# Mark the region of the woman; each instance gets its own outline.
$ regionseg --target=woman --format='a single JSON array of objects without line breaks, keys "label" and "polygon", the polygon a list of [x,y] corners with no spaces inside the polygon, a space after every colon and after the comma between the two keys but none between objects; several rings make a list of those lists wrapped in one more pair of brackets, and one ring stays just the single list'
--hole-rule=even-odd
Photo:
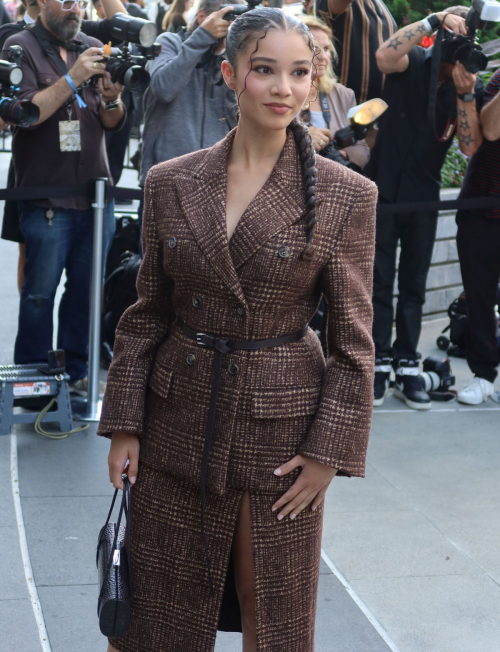
[{"label": "woman", "polygon": [[[243,632],[243,651],[313,652],[324,494],[334,475],[363,476],[371,416],[374,359],[371,335],[371,298],[376,190],[371,182],[341,165],[316,156],[306,129],[294,118],[309,95],[314,67],[314,46],[310,32],[301,22],[278,9],[260,8],[239,16],[229,28],[222,71],[226,84],[235,91],[240,113],[239,125],[214,146],[152,167],[145,184],[144,257],[138,278],[139,301],[127,310],[119,324],[98,433],[112,438],[109,461],[111,482],[119,488],[124,467],[133,484],[131,549],[135,592],[131,628],[126,636],[110,640],[109,652],[213,652],[217,629]],[[330,304],[329,355],[326,363],[316,334],[307,326],[324,291]]]},{"label": "woman", "polygon": [[[306,107],[301,116],[302,120],[307,124],[316,151],[321,152],[329,145],[336,131],[348,126],[347,114],[349,109],[357,105],[355,93],[338,82],[333,71],[332,60],[336,60],[337,56],[332,43],[333,35],[331,29],[319,19],[313,16],[302,16],[302,20],[309,28],[319,48],[317,62],[316,79]],[[352,146],[348,147],[341,151],[344,157],[362,169],[368,161],[370,156],[370,149],[363,139]]]},{"label": "woman", "polygon": [[182,27],[186,27],[187,23],[185,16],[186,12],[193,6],[193,0],[174,0],[163,18],[162,29],[165,32],[177,32]]}]

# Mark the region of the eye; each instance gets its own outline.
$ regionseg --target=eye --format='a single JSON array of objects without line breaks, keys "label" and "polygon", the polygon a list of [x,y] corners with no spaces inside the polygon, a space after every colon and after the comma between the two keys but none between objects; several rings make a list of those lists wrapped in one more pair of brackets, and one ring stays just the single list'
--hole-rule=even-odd
[{"label": "eye", "polygon": [[267,74],[272,71],[271,70],[268,66],[256,66],[256,67],[251,70],[253,70],[263,74]]},{"label": "eye", "polygon": [[296,70],[294,74],[296,73],[300,73],[296,76],[303,77],[304,77],[308,75],[309,73],[309,69],[307,69],[303,68],[305,69],[300,69]]}]

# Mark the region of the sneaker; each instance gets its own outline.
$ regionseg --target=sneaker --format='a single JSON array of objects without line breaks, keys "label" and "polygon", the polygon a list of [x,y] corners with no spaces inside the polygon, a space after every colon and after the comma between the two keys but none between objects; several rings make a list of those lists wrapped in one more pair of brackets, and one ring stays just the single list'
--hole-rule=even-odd
[{"label": "sneaker", "polygon": [[[80,379],[69,385],[69,390],[70,394],[77,394],[86,397],[88,393],[88,376]],[[99,395],[102,397],[104,394],[106,387],[106,383],[99,381]]]},{"label": "sneaker", "polygon": [[404,401],[407,406],[413,409],[420,410],[429,410],[432,406],[432,402],[430,396],[424,389],[424,384],[419,374],[418,360],[407,360],[399,359],[396,371],[396,378],[394,390],[394,396]]},{"label": "sneaker", "polygon": [[390,374],[392,369],[391,364],[391,358],[376,358],[375,363],[374,392],[374,398],[373,405],[376,407],[383,405],[384,400],[389,388]]},{"label": "sneaker", "polygon": [[494,384],[483,378],[475,376],[473,380],[464,387],[459,393],[457,398],[459,402],[470,405],[478,405],[484,402],[493,394],[494,388]]}]

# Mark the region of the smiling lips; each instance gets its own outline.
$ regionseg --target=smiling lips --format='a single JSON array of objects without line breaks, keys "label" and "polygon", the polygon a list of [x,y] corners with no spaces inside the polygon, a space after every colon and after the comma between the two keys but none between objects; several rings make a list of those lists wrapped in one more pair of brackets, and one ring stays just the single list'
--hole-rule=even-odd
[{"label": "smiling lips", "polygon": [[269,103],[264,105],[267,107],[272,111],[277,114],[284,114],[288,112],[291,108],[290,106],[282,103]]}]

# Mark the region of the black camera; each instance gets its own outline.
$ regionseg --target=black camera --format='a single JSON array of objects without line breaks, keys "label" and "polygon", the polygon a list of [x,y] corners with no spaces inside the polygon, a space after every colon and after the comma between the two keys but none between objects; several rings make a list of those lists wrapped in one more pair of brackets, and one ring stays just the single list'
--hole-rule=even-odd
[{"label": "black camera", "polygon": [[[133,54],[130,44],[126,43],[120,48],[113,48],[109,45],[104,46],[105,57],[101,60],[106,64],[106,71],[110,73],[112,83],[118,82],[130,91],[143,94],[148,87],[150,82],[150,74],[145,68],[148,61],[157,57],[161,51],[161,44],[155,43],[147,47],[135,47],[139,50],[140,54]],[[92,84],[97,84],[97,77],[92,77]]]},{"label": "black camera", "polygon": [[455,34],[444,29],[441,50],[441,62],[453,64],[460,62],[473,75],[481,70],[486,70],[488,63],[487,57],[483,53],[482,48],[476,41],[476,33],[478,29],[483,29],[487,22],[500,22],[500,3],[495,0],[473,0],[465,22],[468,29],[468,35]]},{"label": "black camera", "polygon": [[449,358],[443,359],[434,356],[430,356],[423,361],[423,372],[420,376],[424,386],[425,391],[430,394],[434,392],[447,393],[456,382],[455,378],[452,374],[450,362]]},{"label": "black camera", "polygon": [[23,78],[23,73],[21,65],[22,57],[22,48],[19,46],[10,46],[8,52],[9,60],[0,60],[0,118],[4,121],[11,124],[25,128],[38,121],[40,116],[39,107],[32,102],[27,100],[19,100],[16,95]]},{"label": "black camera", "polygon": [[158,32],[156,24],[150,21],[134,17],[120,12],[115,14],[109,21],[110,32],[111,38],[116,40],[139,45],[145,48],[149,48],[154,44]]},{"label": "black camera", "polygon": [[241,15],[256,8],[263,0],[247,0],[247,5],[231,5],[231,3],[221,5],[220,10],[226,7],[233,6],[233,10],[225,14],[223,18],[229,21],[233,21]]}]

